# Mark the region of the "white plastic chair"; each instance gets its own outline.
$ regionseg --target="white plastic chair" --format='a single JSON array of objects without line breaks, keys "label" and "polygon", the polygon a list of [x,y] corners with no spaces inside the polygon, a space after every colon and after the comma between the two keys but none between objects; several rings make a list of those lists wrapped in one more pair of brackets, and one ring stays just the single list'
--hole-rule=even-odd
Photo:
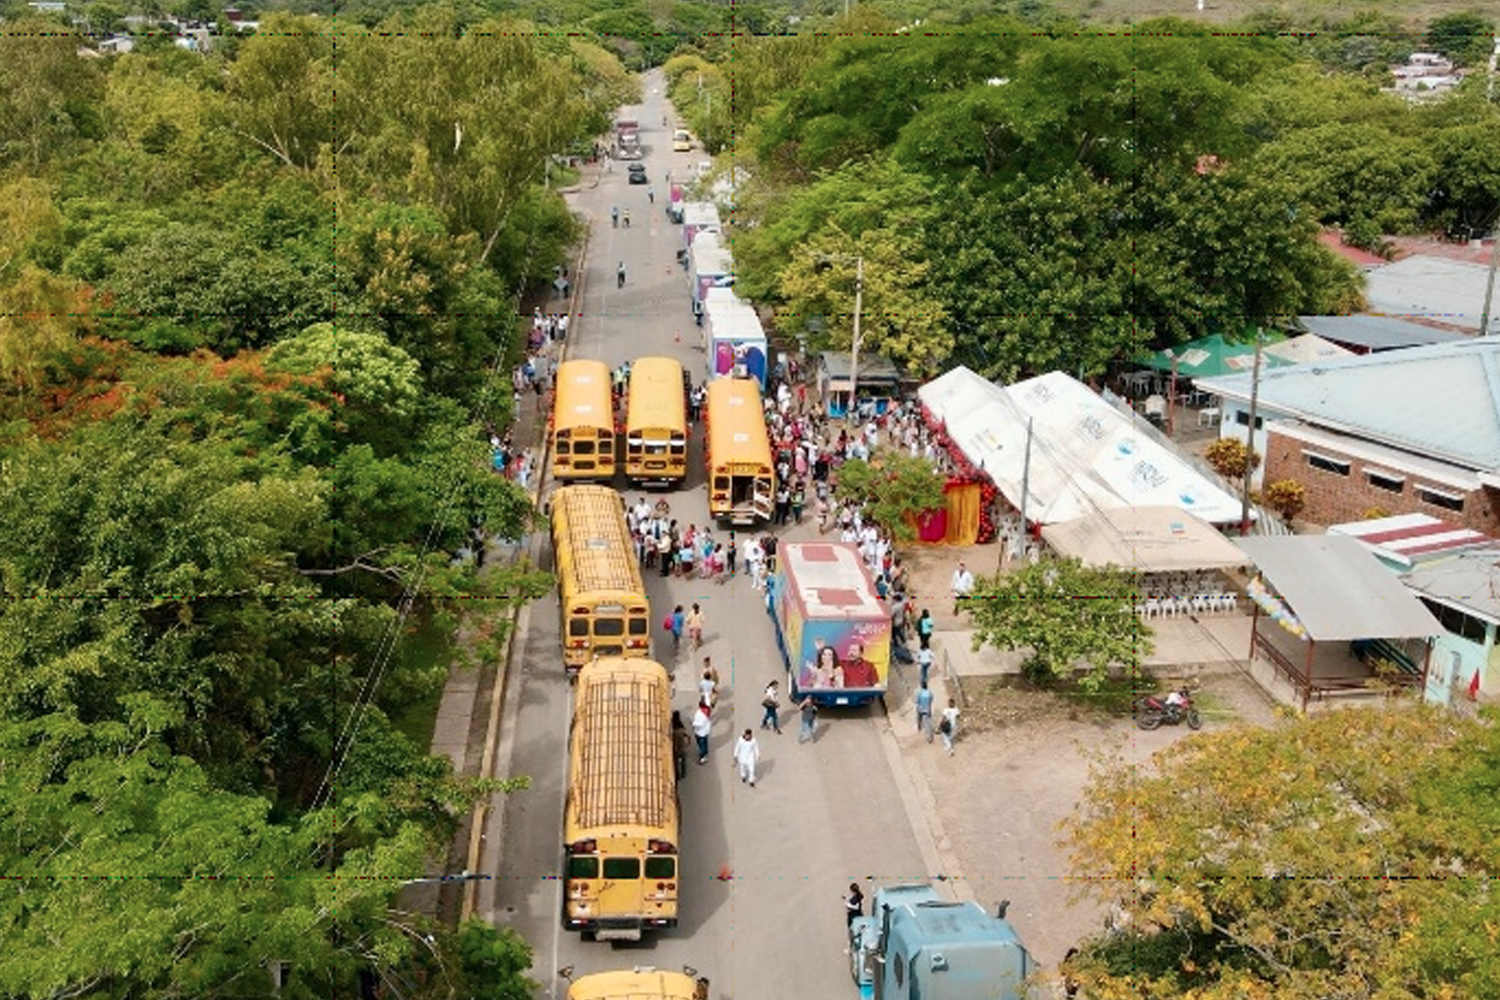
[{"label": "white plastic chair", "polygon": [[1144,604],[1144,618],[1149,619],[1162,617],[1163,613],[1162,603],[1158,600],[1153,598],[1147,600]]}]

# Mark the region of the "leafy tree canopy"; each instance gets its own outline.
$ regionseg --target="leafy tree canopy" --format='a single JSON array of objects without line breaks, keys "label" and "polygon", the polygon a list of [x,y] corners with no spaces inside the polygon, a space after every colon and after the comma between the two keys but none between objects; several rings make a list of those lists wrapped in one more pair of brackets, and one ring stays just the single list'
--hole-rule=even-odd
[{"label": "leafy tree canopy", "polygon": [[1115,567],[1086,567],[1077,559],[1049,559],[1027,565],[1009,573],[978,579],[969,607],[974,627],[975,649],[986,643],[1004,649],[1030,649],[1027,672],[1038,679],[1070,678],[1080,666],[1088,669],[1079,682],[1089,690],[1101,684],[1112,668],[1138,673],[1144,653],[1150,652],[1150,634],[1134,611],[1140,590],[1135,575]]},{"label": "leafy tree canopy", "polygon": [[1491,995],[1500,985],[1488,940],[1498,909],[1489,887],[1497,864],[1493,798],[1496,731],[1437,711],[1405,707],[1395,710],[1353,709],[1285,722],[1270,729],[1239,727],[1182,741],[1156,755],[1151,768],[1119,767],[1099,771],[1065,833],[1080,891],[1108,903],[1122,900],[1132,919],[1123,933],[1095,939],[1085,948],[1079,976],[1090,995],[1216,998],[1267,996],[1297,998]]}]

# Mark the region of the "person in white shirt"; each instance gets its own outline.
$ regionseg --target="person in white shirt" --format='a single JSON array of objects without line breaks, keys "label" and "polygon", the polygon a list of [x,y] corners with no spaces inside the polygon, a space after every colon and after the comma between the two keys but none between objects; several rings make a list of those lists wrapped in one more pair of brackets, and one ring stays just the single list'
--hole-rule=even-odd
[{"label": "person in white shirt", "polygon": [[756,777],[756,767],[760,754],[760,748],[752,730],[747,728],[737,742],[733,752],[733,760],[742,782],[754,788]]},{"label": "person in white shirt", "polygon": [[955,699],[950,698],[947,707],[943,710],[939,730],[946,748],[951,757],[954,753],[954,741],[956,734],[959,711]]},{"label": "person in white shirt", "polygon": [[960,562],[952,577],[951,588],[955,600],[954,615],[959,614],[964,604],[971,597],[975,584],[974,577],[963,562]]},{"label": "person in white shirt", "polygon": [[764,554],[758,539],[752,535],[744,545],[744,557],[754,590],[760,591],[763,580],[763,568]]}]

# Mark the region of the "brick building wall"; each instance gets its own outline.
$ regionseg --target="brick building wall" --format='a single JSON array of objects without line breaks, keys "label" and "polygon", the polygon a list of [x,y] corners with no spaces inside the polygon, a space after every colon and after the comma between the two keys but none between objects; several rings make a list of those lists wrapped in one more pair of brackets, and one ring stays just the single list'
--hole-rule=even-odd
[{"label": "brick building wall", "polygon": [[[1368,461],[1323,444],[1315,446],[1277,432],[1275,424],[1270,424],[1263,484],[1289,478],[1305,486],[1307,503],[1298,518],[1321,526],[1363,520],[1377,509],[1387,515],[1421,513],[1500,538],[1500,492],[1483,486],[1467,493],[1398,467]],[[1400,475],[1399,482],[1389,477],[1392,472]]]}]

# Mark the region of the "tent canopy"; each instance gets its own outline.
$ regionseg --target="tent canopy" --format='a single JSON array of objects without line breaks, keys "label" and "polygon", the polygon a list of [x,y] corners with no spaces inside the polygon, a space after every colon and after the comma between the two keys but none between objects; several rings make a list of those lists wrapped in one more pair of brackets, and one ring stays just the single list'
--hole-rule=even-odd
[{"label": "tent canopy", "polygon": [[1349,641],[1372,638],[1395,639],[1441,635],[1443,628],[1421,602],[1358,541],[1345,535],[1313,536],[1250,536],[1235,541],[1290,607],[1314,641]]},{"label": "tent canopy", "polygon": [[1148,573],[1226,568],[1246,564],[1247,558],[1242,550],[1213,527],[1179,508],[1164,506],[1145,506],[1112,509],[1064,523],[1046,526],[1041,533],[1044,540],[1061,555],[1078,558],[1090,566],[1112,565]]},{"label": "tent canopy", "polygon": [[[1165,372],[1171,372],[1175,356],[1177,377],[1189,379],[1252,371],[1255,348],[1253,341],[1241,342],[1228,340],[1221,334],[1213,334],[1198,340],[1154,353],[1140,362],[1147,367]],[[1292,364],[1287,359],[1262,351],[1262,369]],[[1266,333],[1266,343],[1280,340],[1281,336]]]},{"label": "tent canopy", "polygon": [[1105,510],[1136,505],[1162,505],[1190,511],[1212,524],[1239,521],[1240,501],[1203,476],[1141,426],[1137,417],[1110,405],[1088,387],[1065,374],[1053,371],[1003,389],[961,366],[920,387],[918,394],[923,404],[973,465],[982,470],[1015,508],[1022,509],[1022,485],[1025,481],[1027,519],[1044,524],[1064,522]]},{"label": "tent canopy", "polygon": [[1267,345],[1263,350],[1263,359],[1268,356],[1274,356],[1288,362],[1299,364],[1317,361],[1323,361],[1354,356],[1354,352],[1312,333],[1306,333],[1278,343]]}]

